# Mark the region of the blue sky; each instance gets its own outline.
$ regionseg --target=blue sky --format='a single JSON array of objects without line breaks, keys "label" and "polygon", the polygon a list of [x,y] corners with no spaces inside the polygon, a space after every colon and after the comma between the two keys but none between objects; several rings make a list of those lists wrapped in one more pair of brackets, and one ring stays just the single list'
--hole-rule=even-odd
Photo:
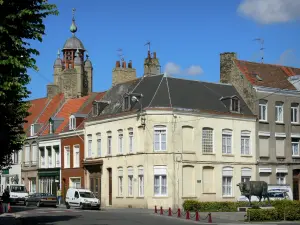
[{"label": "blue sky", "polygon": [[94,78],[93,91],[103,91],[110,88],[112,80],[111,76],[115,61],[119,59],[117,49],[122,48],[126,60],[132,60],[137,72],[138,77],[143,74],[143,61],[147,54],[147,49],[144,45],[147,41],[151,41],[151,50],[156,51],[162,67],[162,72],[167,71],[177,77],[215,82],[219,82],[219,54],[223,52],[237,52],[240,59],[260,62],[260,43],[252,40],[256,38],[263,38],[265,50],[265,63],[278,63],[291,66],[300,67],[300,24],[297,18],[300,14],[300,1],[294,0],[184,0],[165,1],[161,0],[118,0],[110,1],[88,0],[50,0],[49,2],[57,4],[60,13],[59,16],[51,16],[45,20],[46,28],[46,34],[42,43],[34,42],[33,46],[41,52],[37,60],[39,72],[29,71],[32,79],[28,87],[32,94],[30,99],[38,98],[46,96],[46,84],[53,82],[53,64],[56,58],[57,50],[62,48],[65,42],[71,35],[70,28],[72,17],[72,7],[76,8],[75,18],[78,29],[76,36],[82,41],[90,56],[94,69]]}]

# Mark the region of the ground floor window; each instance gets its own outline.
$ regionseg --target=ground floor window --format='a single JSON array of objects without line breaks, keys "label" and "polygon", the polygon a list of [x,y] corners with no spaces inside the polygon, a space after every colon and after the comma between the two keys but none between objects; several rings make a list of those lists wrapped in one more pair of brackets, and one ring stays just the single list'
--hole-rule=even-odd
[{"label": "ground floor window", "polygon": [[286,184],[286,174],[282,173],[277,173],[276,176],[277,184]]},{"label": "ground floor window", "polygon": [[155,166],[154,169],[154,196],[167,196],[167,167],[165,166]]},{"label": "ground floor window", "polygon": [[30,178],[29,179],[29,192],[32,193],[36,193],[36,178],[34,177]]},{"label": "ground floor window", "polygon": [[70,183],[69,187],[72,188],[81,188],[81,178],[70,178]]},{"label": "ground floor window", "polygon": [[56,190],[57,192],[56,187],[55,178],[53,177],[40,177],[39,180],[39,192],[42,193],[48,193],[56,195]]},{"label": "ground floor window", "polygon": [[233,168],[231,167],[224,167],[222,171],[222,195],[226,197],[231,197],[233,194]]}]

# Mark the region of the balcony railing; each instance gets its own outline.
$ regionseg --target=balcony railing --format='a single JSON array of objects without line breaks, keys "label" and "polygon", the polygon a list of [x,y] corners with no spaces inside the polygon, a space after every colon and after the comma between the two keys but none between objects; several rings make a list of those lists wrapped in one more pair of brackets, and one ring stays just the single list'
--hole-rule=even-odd
[{"label": "balcony railing", "polygon": [[22,165],[24,167],[36,167],[37,165],[37,161],[26,161],[28,162],[23,162]]}]

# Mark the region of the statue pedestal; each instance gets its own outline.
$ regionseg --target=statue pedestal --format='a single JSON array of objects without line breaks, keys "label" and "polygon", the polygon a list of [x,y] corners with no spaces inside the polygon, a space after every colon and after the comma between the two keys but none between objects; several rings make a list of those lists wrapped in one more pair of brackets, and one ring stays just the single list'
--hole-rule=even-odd
[{"label": "statue pedestal", "polygon": [[[246,206],[244,207],[238,207],[237,211],[240,212],[247,212],[248,209],[252,209],[252,207],[250,206]],[[272,206],[260,206],[260,209],[274,209],[274,207]]]}]

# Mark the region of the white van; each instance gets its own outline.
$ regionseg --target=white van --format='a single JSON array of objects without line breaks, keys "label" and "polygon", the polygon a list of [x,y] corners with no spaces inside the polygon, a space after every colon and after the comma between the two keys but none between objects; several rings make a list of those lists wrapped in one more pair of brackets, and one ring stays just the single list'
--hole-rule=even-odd
[{"label": "white van", "polygon": [[67,191],[65,202],[67,210],[68,209],[70,209],[70,207],[80,207],[81,209],[86,208],[96,208],[100,209],[100,204],[101,206],[99,199],[97,199],[91,191],[86,189],[83,189],[69,188]]},{"label": "white van", "polygon": [[10,202],[13,204],[20,203],[20,202],[24,204],[25,206],[26,202],[25,200],[28,198],[28,193],[26,189],[25,185],[19,184],[8,184],[7,186],[9,190],[10,198]]}]

